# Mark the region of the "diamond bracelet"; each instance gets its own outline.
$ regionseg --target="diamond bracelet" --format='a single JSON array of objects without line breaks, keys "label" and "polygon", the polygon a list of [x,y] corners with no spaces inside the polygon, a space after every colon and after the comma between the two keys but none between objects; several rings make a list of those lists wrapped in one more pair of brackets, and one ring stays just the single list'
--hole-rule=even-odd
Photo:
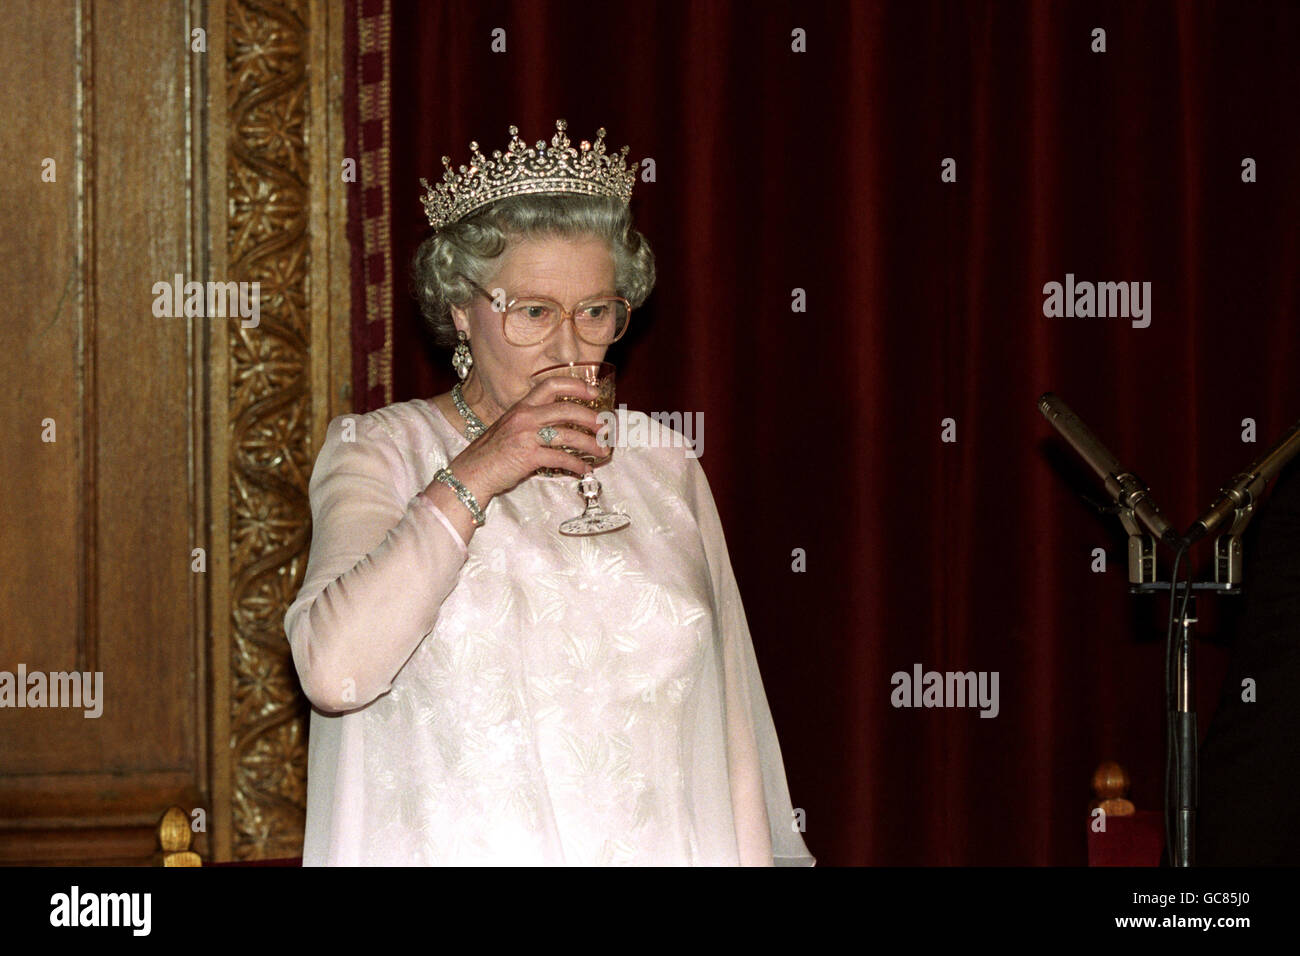
[{"label": "diamond bracelet", "polygon": [[472,493],[446,467],[438,471],[434,476],[434,481],[440,481],[450,486],[460,500],[469,510],[476,527],[481,527],[485,522],[485,516]]}]

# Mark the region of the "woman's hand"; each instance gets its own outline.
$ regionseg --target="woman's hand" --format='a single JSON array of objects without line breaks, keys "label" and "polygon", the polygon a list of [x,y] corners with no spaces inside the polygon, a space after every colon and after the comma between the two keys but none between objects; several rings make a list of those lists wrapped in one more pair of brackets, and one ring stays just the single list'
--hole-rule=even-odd
[{"label": "woman's hand", "polygon": [[[566,446],[595,457],[598,465],[606,463],[614,451],[611,447],[602,447],[596,437],[602,426],[596,410],[573,402],[558,400],[561,395],[586,400],[594,399],[599,393],[596,387],[574,377],[554,376],[538,383],[452,461],[449,466],[454,475],[468,487],[482,507],[494,496],[508,491],[541,468],[555,468],[582,474],[590,467],[573,455],[559,449]],[[555,427],[557,434],[549,447],[541,443],[537,433],[545,425]],[[571,427],[576,424],[591,430],[590,435]]]}]

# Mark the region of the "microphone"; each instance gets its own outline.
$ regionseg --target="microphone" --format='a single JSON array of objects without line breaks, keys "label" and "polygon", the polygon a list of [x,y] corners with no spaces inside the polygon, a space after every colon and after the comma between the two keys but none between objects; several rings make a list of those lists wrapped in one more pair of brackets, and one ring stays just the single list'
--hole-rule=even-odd
[{"label": "microphone", "polygon": [[1192,525],[1182,539],[1182,544],[1188,546],[1211,534],[1226,522],[1233,518],[1238,508],[1251,506],[1265,486],[1300,450],[1300,422],[1297,422],[1267,451],[1243,473],[1237,475],[1229,486],[1222,489],[1213,504]]},{"label": "microphone", "polygon": [[1049,392],[1039,398],[1038,408],[1047,420],[1087,463],[1103,481],[1107,491],[1118,505],[1132,510],[1136,517],[1158,538],[1173,547],[1177,547],[1182,539],[1151,500],[1146,486],[1132,473],[1122,469],[1118,461],[1060,398]]}]

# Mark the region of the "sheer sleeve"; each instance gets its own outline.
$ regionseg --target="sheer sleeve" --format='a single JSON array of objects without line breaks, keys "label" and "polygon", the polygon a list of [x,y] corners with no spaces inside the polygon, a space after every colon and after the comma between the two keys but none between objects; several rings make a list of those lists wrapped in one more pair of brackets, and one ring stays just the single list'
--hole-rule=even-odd
[{"label": "sheer sleeve", "polygon": [[[303,586],[285,615],[285,628],[304,693],[321,711],[353,711],[387,692],[399,670],[434,626],[441,604],[453,588],[468,553],[466,544],[437,506],[418,493],[404,498],[405,468],[397,447],[371,419],[357,414],[332,420],[308,485],[314,527]],[[356,422],[356,436],[345,435],[344,423]]]},{"label": "sheer sleeve", "polygon": [[721,638],[727,767],[736,837],[741,865],[813,866],[815,862],[794,823],[794,815],[778,739],[760,676],[749,628],[729,557],[720,518],[704,472],[697,459],[689,459],[689,479],[712,580],[716,619]]}]

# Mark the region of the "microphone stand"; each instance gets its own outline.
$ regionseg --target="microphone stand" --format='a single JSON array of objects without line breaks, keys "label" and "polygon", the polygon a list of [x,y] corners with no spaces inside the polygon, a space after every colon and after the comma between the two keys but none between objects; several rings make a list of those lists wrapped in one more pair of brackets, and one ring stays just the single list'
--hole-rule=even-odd
[{"label": "microphone stand", "polygon": [[[1167,657],[1166,711],[1168,723],[1166,769],[1174,778],[1174,809],[1170,809],[1168,779],[1165,788],[1166,834],[1171,865],[1181,867],[1193,866],[1195,853],[1195,821],[1198,802],[1198,733],[1195,706],[1194,625],[1197,621],[1194,591],[1209,591],[1231,596],[1240,595],[1243,573],[1241,537],[1254,514],[1256,501],[1269,480],[1300,450],[1300,422],[1295,425],[1246,471],[1221,491],[1213,505],[1180,537],[1171,530],[1152,502],[1145,486],[1131,472],[1123,471],[1116,460],[1058,397],[1048,392],[1039,399],[1039,410],[1102,479],[1116,505],[1098,510],[1117,513],[1129,536],[1129,582],[1132,595],[1169,590],[1172,619],[1175,608],[1181,607],[1179,630],[1173,651],[1173,680],[1170,686]],[[1226,523],[1229,529],[1215,540],[1215,581],[1187,583],[1158,581],[1154,549],[1156,537],[1175,549],[1179,556],[1188,554],[1192,545]],[[1138,520],[1147,526],[1155,537],[1142,533]],[[1168,841],[1171,819],[1174,838]]]},{"label": "microphone stand", "polygon": [[[1227,523],[1229,529],[1214,540],[1214,582],[1188,582],[1188,587],[1234,596],[1240,595],[1243,576],[1242,536],[1255,513],[1255,505],[1267,484],[1286,463],[1300,451],[1300,422],[1293,426],[1244,472],[1236,475],[1230,484],[1222,488],[1214,503],[1192,525],[1179,543],[1180,551],[1188,552],[1193,544]],[[1174,748],[1176,800],[1175,839],[1170,851],[1172,866],[1189,866],[1194,863],[1196,810],[1198,803],[1198,733],[1194,702],[1195,693],[1192,627],[1197,620],[1193,594],[1185,592],[1181,633],[1175,652],[1175,696],[1170,717],[1174,731]],[[1171,600],[1177,600],[1177,592],[1171,588]]]},{"label": "microphone stand", "polygon": [[1218,581],[1188,581],[1175,584],[1171,581],[1157,581],[1131,585],[1130,594],[1138,595],[1166,591],[1170,592],[1171,615],[1176,608],[1181,610],[1173,647],[1173,688],[1167,687],[1166,700],[1167,727],[1173,732],[1166,746],[1166,768],[1175,780],[1172,807],[1167,784],[1165,791],[1166,838],[1172,828],[1173,836],[1168,849],[1171,867],[1191,867],[1195,861],[1195,819],[1199,800],[1198,725],[1195,702],[1194,626],[1197,622],[1196,592],[1205,591],[1231,596],[1241,595],[1241,587]]}]

